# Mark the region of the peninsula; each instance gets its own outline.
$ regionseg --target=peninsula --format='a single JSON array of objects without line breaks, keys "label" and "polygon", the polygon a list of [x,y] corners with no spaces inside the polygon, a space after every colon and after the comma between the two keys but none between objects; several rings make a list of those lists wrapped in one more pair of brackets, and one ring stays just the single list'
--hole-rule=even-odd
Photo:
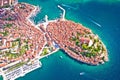
[{"label": "peninsula", "polygon": [[25,3],[20,3],[19,4],[17,0],[1,0],[0,3],[0,75],[2,75],[4,80],[13,80],[19,77],[23,76],[31,71],[41,67],[42,65],[40,61],[38,60],[49,55],[59,50],[60,49],[64,50],[68,55],[78,61],[92,65],[96,65],[106,62],[104,61],[108,61],[108,57],[107,50],[105,46],[102,42],[97,35],[93,34],[93,32],[89,29],[78,23],[71,21],[65,19],[65,11],[59,4],[58,6],[62,11],[63,9],[63,14],[60,19],[52,20],[48,20],[48,16],[46,14],[45,17],[45,22],[35,25],[30,19],[30,17],[37,14],[40,9],[39,7],[35,6]]}]

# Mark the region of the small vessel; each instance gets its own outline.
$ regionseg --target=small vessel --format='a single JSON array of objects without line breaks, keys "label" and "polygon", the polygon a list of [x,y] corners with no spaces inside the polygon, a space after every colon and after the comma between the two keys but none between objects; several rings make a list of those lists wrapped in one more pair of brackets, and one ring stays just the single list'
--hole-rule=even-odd
[{"label": "small vessel", "polygon": [[61,59],[64,57],[60,56]]},{"label": "small vessel", "polygon": [[80,75],[84,75],[86,73],[84,72],[80,72]]}]

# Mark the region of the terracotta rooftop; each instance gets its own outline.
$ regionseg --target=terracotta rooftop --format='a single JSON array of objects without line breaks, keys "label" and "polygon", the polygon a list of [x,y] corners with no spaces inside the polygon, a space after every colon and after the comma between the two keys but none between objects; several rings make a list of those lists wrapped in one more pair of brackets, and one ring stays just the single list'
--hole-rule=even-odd
[{"label": "terracotta rooftop", "polygon": [[0,0],[0,6],[9,5],[11,5],[17,2],[17,0]]}]

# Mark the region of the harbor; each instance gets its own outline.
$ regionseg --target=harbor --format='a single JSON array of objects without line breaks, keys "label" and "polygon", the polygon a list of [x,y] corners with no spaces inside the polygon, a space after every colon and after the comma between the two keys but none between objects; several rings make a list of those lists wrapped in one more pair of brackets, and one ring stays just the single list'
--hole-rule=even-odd
[{"label": "harbor", "polygon": [[[2,70],[3,79],[6,80],[14,80],[20,77],[22,77],[26,75],[27,73],[31,73],[30,72],[39,68],[42,66],[41,61],[40,63],[39,59],[37,59],[33,61],[32,60],[30,64],[30,61],[28,65],[28,63],[23,65],[24,66],[21,66],[9,72],[8,73],[9,68],[5,70]],[[14,66],[13,64],[12,66]]]}]

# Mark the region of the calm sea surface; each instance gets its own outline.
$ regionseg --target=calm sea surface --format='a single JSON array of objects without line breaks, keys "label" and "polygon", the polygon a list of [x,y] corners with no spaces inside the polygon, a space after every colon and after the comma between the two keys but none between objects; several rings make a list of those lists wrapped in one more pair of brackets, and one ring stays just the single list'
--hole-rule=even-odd
[{"label": "calm sea surface", "polygon": [[[120,80],[120,3],[116,2],[112,3],[104,2],[91,2],[93,1],[88,2],[83,0],[79,1],[79,0],[74,1],[74,0],[29,0],[18,0],[21,2],[26,2],[34,5],[39,6],[42,8],[40,12],[38,13],[36,17],[32,17],[31,19],[33,19],[36,24],[43,21],[44,16],[47,14],[48,15],[50,20],[53,19],[59,18],[62,12],[57,6],[57,5],[61,5],[66,11],[66,18],[82,24],[87,27],[91,29],[94,33],[99,35],[99,36],[102,40],[106,46],[108,50],[109,54],[109,62],[107,62],[103,65],[95,66],[91,66],[84,64],[83,64],[72,59],[68,56],[62,51],[59,51],[53,54],[47,58],[44,58],[40,60],[43,63],[42,68],[40,68],[30,73],[23,77],[16,79],[19,80]],[[81,71],[82,72],[86,73],[84,75],[80,75]],[[64,57],[61,60],[60,56]],[[0,79],[1,80],[2,80],[2,76]]]}]

